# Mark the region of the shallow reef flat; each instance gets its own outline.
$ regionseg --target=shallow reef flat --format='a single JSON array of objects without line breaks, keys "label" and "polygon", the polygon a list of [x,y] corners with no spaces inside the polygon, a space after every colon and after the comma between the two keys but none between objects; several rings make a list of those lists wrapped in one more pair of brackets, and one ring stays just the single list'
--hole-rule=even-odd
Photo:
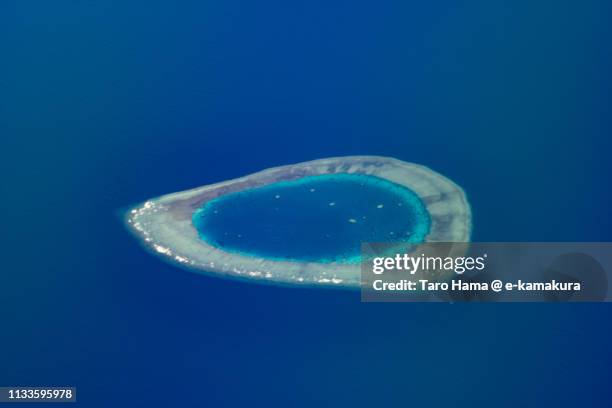
[{"label": "shallow reef flat", "polygon": [[359,242],[468,242],[471,234],[471,211],[463,190],[447,178],[423,166],[391,158],[372,156],[353,156],[323,159],[268,169],[243,177],[151,199],[128,210],[125,216],[126,225],[146,247],[167,260],[196,272],[231,278],[246,279],[263,283],[348,288],[360,288]]}]

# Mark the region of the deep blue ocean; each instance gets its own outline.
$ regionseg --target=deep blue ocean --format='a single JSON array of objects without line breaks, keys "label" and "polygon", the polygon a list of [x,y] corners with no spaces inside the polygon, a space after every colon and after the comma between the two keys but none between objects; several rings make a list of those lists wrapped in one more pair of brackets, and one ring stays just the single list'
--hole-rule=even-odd
[{"label": "deep blue ocean", "polygon": [[350,1],[45,1],[0,1],[0,154],[2,233],[0,277],[0,386],[76,385],[78,406],[278,407],[465,406],[474,407],[611,406],[612,308],[606,304],[362,304],[356,292],[275,287],[207,277],[176,268],[147,253],[122,226],[120,210],[148,198],[249,174],[269,167],[340,155],[382,155],[429,166],[464,187],[473,208],[475,241],[612,241],[611,141],[612,127],[612,12],[610,2],[498,1],[368,2]]}]

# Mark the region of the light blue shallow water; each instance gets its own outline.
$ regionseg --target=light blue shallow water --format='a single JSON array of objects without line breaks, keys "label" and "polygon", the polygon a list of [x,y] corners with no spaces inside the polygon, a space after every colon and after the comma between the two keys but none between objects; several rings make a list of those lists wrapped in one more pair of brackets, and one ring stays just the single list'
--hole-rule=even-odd
[{"label": "light blue shallow water", "polygon": [[304,177],[296,180],[275,183],[261,187],[228,194],[211,201],[194,213],[193,221],[202,238],[211,244],[228,251],[275,259],[322,262],[352,262],[359,259],[360,243],[389,241],[422,242],[429,230],[430,218],[423,203],[415,193],[405,187],[377,177],[352,174],[334,174]]}]

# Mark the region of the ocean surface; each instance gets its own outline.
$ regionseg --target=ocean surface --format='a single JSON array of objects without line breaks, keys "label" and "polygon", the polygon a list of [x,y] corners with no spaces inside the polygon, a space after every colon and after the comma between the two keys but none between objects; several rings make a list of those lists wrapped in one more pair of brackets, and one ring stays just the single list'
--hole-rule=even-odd
[{"label": "ocean surface", "polygon": [[120,214],[127,206],[156,196],[246,175],[269,167],[343,155],[384,155],[429,166],[464,187],[473,209],[473,241],[611,241],[612,103],[611,4],[604,1],[560,2],[442,1],[414,4],[408,2],[154,1],[8,1],[0,3],[0,152],[2,228],[0,279],[0,386],[76,385],[78,406],[283,407],[340,406],[463,406],[476,407],[609,406],[612,330],[609,304],[362,304],[355,292],[275,287],[207,277],[176,268],[147,253],[122,226]]}]

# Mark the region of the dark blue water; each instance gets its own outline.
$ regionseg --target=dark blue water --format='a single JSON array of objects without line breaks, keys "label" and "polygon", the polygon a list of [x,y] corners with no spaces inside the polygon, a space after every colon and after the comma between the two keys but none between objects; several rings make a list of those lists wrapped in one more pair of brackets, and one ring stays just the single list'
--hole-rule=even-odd
[{"label": "dark blue water", "polygon": [[193,221],[203,240],[227,251],[241,253],[271,259],[323,262],[358,262],[362,242],[385,242],[389,241],[422,242],[429,231],[430,219],[424,205],[415,193],[404,187],[377,177],[362,175],[336,174],[306,177],[291,181],[273,183],[266,186],[225,195],[209,202],[194,214]]},{"label": "dark blue water", "polygon": [[177,269],[148,254],[126,232],[116,213],[123,207],[159,195],[237,177],[269,167],[340,155],[382,155],[425,164],[463,186],[473,208],[475,241],[612,241],[611,143],[612,124],[611,2],[455,1],[412,2],[272,1],[0,1],[0,154],[2,234],[0,277],[0,385],[76,385],[81,407],[135,406],[296,407],[327,406],[459,406],[476,407],[609,406],[612,330],[610,305],[502,304],[361,304],[357,293],[273,287],[212,278]]}]

